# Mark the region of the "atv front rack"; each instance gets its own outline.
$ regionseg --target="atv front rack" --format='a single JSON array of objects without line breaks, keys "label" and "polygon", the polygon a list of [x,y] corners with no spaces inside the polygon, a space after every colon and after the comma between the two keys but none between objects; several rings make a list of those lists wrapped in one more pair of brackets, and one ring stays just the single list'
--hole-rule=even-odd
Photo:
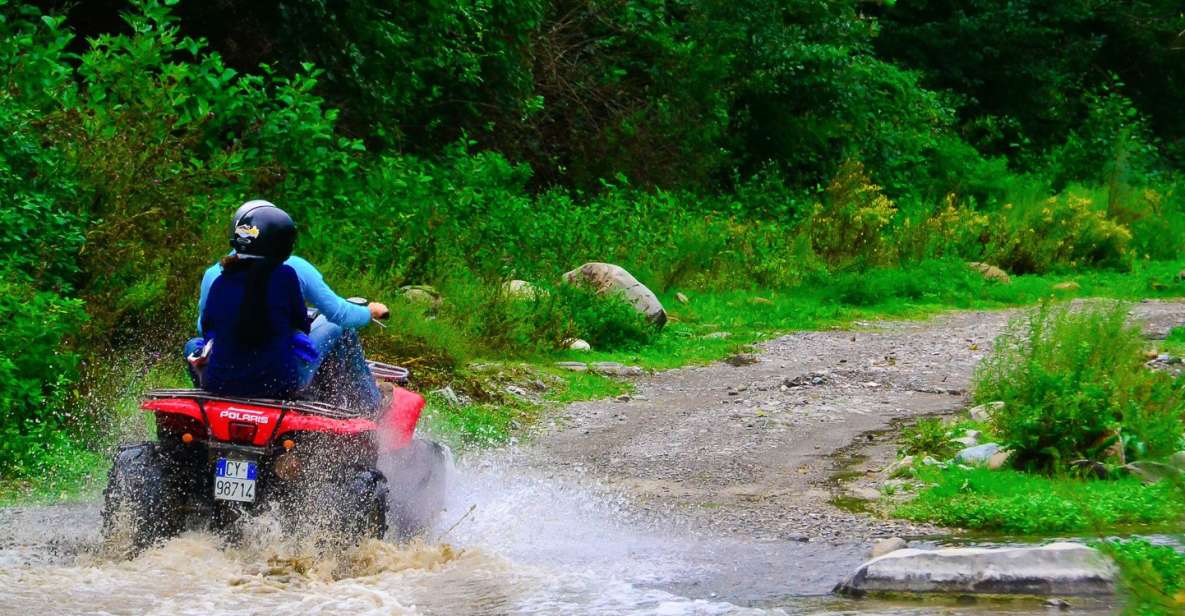
[{"label": "atv front rack", "polygon": [[296,400],[290,401],[260,398],[249,398],[217,395],[200,389],[180,389],[155,389],[145,392],[144,397],[148,399],[188,399],[204,401],[216,401],[264,406],[280,409],[294,410],[335,419],[351,419],[361,417],[365,414],[320,402]]}]

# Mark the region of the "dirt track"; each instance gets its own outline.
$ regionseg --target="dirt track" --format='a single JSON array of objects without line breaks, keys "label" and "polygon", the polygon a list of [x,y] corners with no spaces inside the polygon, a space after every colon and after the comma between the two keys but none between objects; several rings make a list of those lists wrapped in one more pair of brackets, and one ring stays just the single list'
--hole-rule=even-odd
[{"label": "dirt track", "polygon": [[[863,543],[876,536],[928,534],[932,530],[847,512],[829,503],[841,488],[833,480],[843,454],[856,448],[869,457],[860,468],[878,469],[894,455],[892,443],[870,441],[868,433],[888,428],[893,422],[923,415],[955,411],[965,406],[973,369],[1016,311],[954,313],[926,321],[859,323],[851,330],[797,333],[761,344],[758,364],[740,367],[722,364],[664,372],[638,381],[636,394],[628,402],[600,401],[573,405],[534,441],[532,460],[594,478],[635,497],[647,509],[692,520],[719,531],[761,539]],[[1169,328],[1185,321],[1185,302],[1144,302],[1132,309],[1151,337],[1162,337]]]}]

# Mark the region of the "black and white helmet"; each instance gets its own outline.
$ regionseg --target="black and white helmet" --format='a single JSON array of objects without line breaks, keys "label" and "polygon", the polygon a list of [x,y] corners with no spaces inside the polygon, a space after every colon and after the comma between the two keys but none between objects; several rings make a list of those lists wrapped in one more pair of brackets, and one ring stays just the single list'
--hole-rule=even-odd
[{"label": "black and white helmet", "polygon": [[230,245],[237,255],[249,258],[253,257],[272,259],[280,261],[286,260],[292,253],[296,237],[296,227],[291,217],[284,211],[268,201],[260,200],[254,200],[244,203],[233,216],[230,232]]}]

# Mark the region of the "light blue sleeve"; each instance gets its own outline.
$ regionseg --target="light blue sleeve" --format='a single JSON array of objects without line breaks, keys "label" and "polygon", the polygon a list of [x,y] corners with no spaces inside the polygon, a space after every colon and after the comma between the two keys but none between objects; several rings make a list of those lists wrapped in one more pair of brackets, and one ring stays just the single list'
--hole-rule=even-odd
[{"label": "light blue sleeve", "polygon": [[343,328],[357,329],[369,323],[371,319],[370,311],[367,307],[349,303],[334,292],[325,282],[321,273],[311,264],[300,257],[292,256],[286,261],[297,273],[305,300],[316,308],[331,322]]},{"label": "light blue sleeve", "polygon": [[197,320],[197,331],[200,337],[205,335],[202,331],[201,320],[208,294],[213,283],[221,273],[221,264],[215,263],[204,272],[201,284]]}]

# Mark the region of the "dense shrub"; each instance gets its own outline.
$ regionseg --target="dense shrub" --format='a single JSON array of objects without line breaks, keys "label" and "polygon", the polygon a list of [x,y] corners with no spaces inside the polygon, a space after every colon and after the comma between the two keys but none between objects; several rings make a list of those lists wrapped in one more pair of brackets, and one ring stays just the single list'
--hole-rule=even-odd
[{"label": "dense shrub", "polygon": [[63,344],[77,333],[85,319],[81,302],[63,298],[51,292],[39,291],[9,272],[0,272],[0,468],[7,477],[24,477],[47,470],[41,467],[43,461],[71,445],[64,431],[75,420],[69,412],[80,355]]},{"label": "dense shrub", "polygon": [[1163,373],[1150,371],[1143,366],[1143,340],[1137,327],[1127,322],[1127,309],[1121,305],[1076,308],[1046,306],[1010,323],[1008,331],[997,339],[991,356],[985,360],[976,374],[975,397],[978,402],[1004,401],[1004,409],[993,416],[994,429],[1019,465],[1050,470],[1059,469],[1080,458],[1095,459],[1120,436],[1130,457],[1165,457],[1180,447],[1185,396],[1180,382]]}]

